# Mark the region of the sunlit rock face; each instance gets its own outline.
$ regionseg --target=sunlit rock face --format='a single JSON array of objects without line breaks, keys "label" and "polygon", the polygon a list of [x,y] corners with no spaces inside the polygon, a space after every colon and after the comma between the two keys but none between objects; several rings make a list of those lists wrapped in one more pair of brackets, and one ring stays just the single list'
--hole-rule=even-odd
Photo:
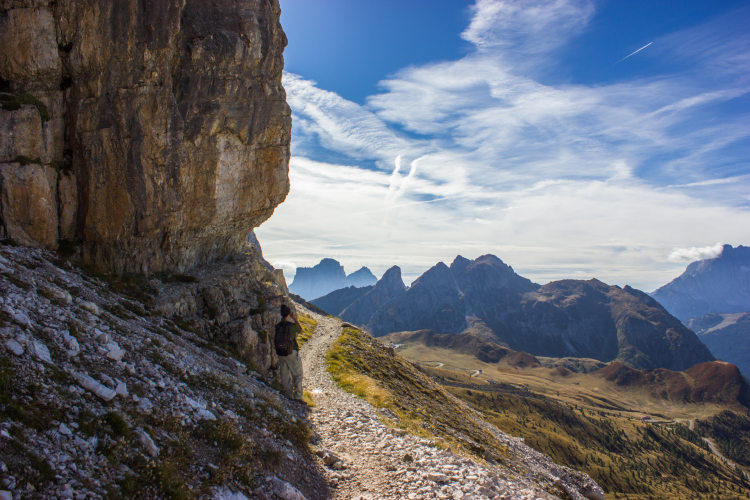
[{"label": "sunlit rock face", "polygon": [[[0,237],[54,249],[60,239],[75,241],[85,261],[106,270],[148,272],[167,270],[185,270],[238,252],[245,244],[248,232],[269,217],[288,192],[288,169],[291,116],[281,83],[285,36],[280,26],[278,1],[199,0],[111,1],[88,0],[16,1],[0,3],[0,124],[1,218]],[[18,191],[22,178],[44,197]],[[34,214],[45,214],[43,225]]]}]

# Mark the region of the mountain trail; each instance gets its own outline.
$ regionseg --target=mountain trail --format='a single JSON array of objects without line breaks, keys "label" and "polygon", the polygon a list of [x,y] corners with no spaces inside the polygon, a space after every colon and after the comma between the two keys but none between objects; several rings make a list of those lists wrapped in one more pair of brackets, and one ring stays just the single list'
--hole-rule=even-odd
[{"label": "mountain trail", "polygon": [[341,320],[306,312],[318,321],[313,337],[301,348],[304,376],[304,387],[313,394],[316,407],[311,408],[310,421],[317,435],[313,440],[317,455],[323,459],[325,475],[332,489],[332,498],[363,499],[417,499],[508,498],[519,499],[556,498],[528,483],[507,480],[495,470],[434,446],[430,441],[410,435],[401,430],[388,427],[382,423],[384,413],[363,400],[339,388],[326,370],[325,354],[341,332]]}]

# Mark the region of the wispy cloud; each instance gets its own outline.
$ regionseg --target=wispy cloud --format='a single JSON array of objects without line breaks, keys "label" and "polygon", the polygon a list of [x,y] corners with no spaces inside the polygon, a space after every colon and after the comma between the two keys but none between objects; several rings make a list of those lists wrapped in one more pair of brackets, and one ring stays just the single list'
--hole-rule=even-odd
[{"label": "wispy cloud", "polygon": [[748,97],[750,81],[725,61],[739,63],[750,75],[750,61],[744,62],[734,39],[721,37],[711,25],[659,37],[628,56],[650,47],[649,55],[674,57],[673,51],[693,52],[698,66],[712,67],[712,80],[707,83],[689,71],[598,86],[543,82],[534,77],[533,65],[545,61],[573,35],[584,29],[595,12],[592,2],[556,0],[526,2],[479,0],[474,7],[474,17],[462,36],[477,48],[462,59],[403,69],[381,83],[382,91],[361,105],[324,90],[302,77],[286,73],[284,81],[295,124],[290,196],[258,233],[271,259],[311,266],[323,257],[336,256],[352,269],[366,264],[381,272],[391,264],[400,264],[411,278],[438,260],[452,259],[458,252],[470,257],[491,251],[538,281],[568,277],[592,277],[654,289],[679,271],[673,256],[675,248],[702,248],[717,241],[737,244],[750,242],[750,188],[746,178],[750,116],[735,112],[729,121],[716,121],[716,110]]},{"label": "wispy cloud", "polygon": [[714,258],[721,254],[723,246],[720,242],[712,246],[700,247],[677,248],[671,252],[668,259],[673,262],[678,262],[682,263]]},{"label": "wispy cloud", "polygon": [[594,12],[593,2],[585,0],[478,0],[473,7],[473,16],[470,24],[462,34],[462,38],[474,44],[479,51],[502,52],[505,56],[512,55],[545,54],[562,44],[586,26]]}]

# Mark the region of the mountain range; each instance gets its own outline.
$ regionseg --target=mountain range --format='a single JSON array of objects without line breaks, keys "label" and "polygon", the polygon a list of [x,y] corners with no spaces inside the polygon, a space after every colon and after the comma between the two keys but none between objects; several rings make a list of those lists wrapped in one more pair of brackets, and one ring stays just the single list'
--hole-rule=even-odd
[{"label": "mountain range", "polygon": [[750,376],[750,247],[724,245],[720,254],[713,258],[701,260],[689,264],[684,273],[650,294],[657,300],[672,314],[681,319],[683,323],[696,332],[703,343],[719,358],[735,364],[745,376]]},{"label": "mountain range", "polygon": [[307,300],[315,299],[336,290],[347,287],[364,287],[374,285],[377,279],[367,267],[363,267],[347,276],[342,265],[334,259],[324,258],[316,265],[312,267],[298,267],[293,281],[289,288],[290,292],[298,295]]},{"label": "mountain range", "polygon": [[714,258],[701,260],[689,264],[684,273],[669,283],[654,291],[651,295],[669,311],[684,322],[697,318],[709,313],[737,313],[750,311],[750,247],[724,245],[720,254]]},{"label": "mountain range", "polygon": [[506,347],[540,356],[591,358],[603,361],[621,360],[638,369],[668,368],[679,371],[715,358],[696,335],[647,294],[631,287],[610,286],[597,280],[560,280],[541,286],[519,275],[495,255],[484,255],[472,261],[459,255],[449,266],[441,262],[426,271],[408,288],[404,287],[398,267],[391,268],[376,285],[364,292],[360,290],[337,291],[335,297],[325,296],[312,303],[343,319],[366,327],[376,336],[401,331],[429,330],[440,333],[459,333],[468,329],[483,330],[485,339]]}]

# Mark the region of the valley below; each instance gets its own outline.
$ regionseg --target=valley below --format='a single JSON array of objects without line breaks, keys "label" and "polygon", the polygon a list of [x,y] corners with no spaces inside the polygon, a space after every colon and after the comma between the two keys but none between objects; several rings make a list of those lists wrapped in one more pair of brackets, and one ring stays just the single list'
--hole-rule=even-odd
[{"label": "valley below", "polygon": [[508,350],[494,362],[483,361],[475,353],[435,345],[449,337],[421,332],[403,332],[388,335],[379,339],[416,364],[451,393],[468,403],[502,431],[523,438],[529,446],[550,456],[557,462],[586,472],[614,498],[750,498],[748,476],[750,461],[750,431],[745,382],[725,373],[737,370],[731,365],[720,362],[708,362],[682,372],[660,369],[647,371],[635,370],[617,361],[606,363],[592,359],[535,357],[526,353]]}]

